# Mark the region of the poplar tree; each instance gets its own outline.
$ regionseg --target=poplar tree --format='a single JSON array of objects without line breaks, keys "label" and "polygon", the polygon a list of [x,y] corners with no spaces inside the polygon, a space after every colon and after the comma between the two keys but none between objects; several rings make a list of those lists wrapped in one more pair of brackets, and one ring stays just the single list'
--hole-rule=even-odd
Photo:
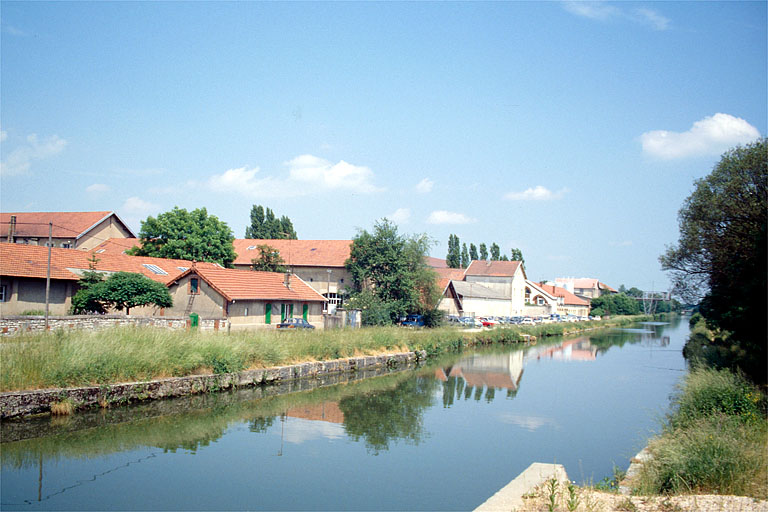
[{"label": "poplar tree", "polygon": [[461,266],[462,268],[466,268],[468,267],[470,262],[469,255],[466,243],[463,243],[461,253]]},{"label": "poplar tree", "polygon": [[486,246],[485,243],[481,243],[479,247],[480,254],[479,255],[479,259],[482,260],[487,260],[488,258],[488,251]]},{"label": "poplar tree", "polygon": [[470,261],[478,260],[479,259],[477,247],[472,243],[470,243],[469,249],[469,253]]}]

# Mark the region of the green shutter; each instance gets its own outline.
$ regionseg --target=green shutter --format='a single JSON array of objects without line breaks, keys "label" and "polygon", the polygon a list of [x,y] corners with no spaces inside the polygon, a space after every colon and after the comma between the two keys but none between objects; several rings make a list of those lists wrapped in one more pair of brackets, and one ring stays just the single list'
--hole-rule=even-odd
[{"label": "green shutter", "polygon": [[289,318],[293,318],[293,314],[294,306],[295,305],[291,304],[289,306]]},{"label": "green shutter", "polygon": [[272,303],[267,303],[265,309],[265,323],[267,324],[271,324]]},{"label": "green shutter", "polygon": [[286,309],[285,304],[281,304],[281,322],[284,322],[286,318]]},{"label": "green shutter", "polygon": [[303,304],[303,310],[302,315],[304,320],[307,321],[308,319],[308,304]]}]

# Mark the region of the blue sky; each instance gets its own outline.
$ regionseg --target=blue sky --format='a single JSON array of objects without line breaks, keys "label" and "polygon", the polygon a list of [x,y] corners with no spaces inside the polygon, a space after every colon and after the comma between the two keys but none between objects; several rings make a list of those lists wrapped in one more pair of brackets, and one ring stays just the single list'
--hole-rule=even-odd
[{"label": "blue sky", "polygon": [[5,2],[0,3],[0,157],[0,208],[4,211],[63,211],[114,210],[138,232],[141,220],[178,206],[190,209],[205,207],[243,237],[252,204],[261,204],[291,218],[301,239],[348,239],[385,216],[396,221],[403,233],[427,233],[437,241],[431,255],[445,258],[449,233],[457,234],[462,242],[522,248],[529,278],[596,277],[610,285],[665,289],[669,284],[656,259],[677,237],[677,212],[697,179],[709,173],[725,149],[768,133],[766,2],[497,2],[407,3]]}]

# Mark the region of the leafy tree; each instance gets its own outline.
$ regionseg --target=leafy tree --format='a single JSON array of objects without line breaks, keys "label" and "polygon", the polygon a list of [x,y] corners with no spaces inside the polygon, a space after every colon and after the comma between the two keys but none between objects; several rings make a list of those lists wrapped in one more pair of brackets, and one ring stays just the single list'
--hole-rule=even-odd
[{"label": "leafy tree", "polygon": [[160,214],[157,218],[149,217],[142,223],[140,232],[141,246],[134,247],[127,253],[132,255],[214,262],[230,268],[236,256],[233,244],[234,236],[227,224],[216,217],[208,214],[206,208],[200,208],[189,212],[185,209],[174,207],[171,211]]},{"label": "leafy tree", "polygon": [[449,235],[448,248],[448,252],[446,258],[446,263],[449,268],[461,268],[460,240],[458,236],[454,234]]},{"label": "leafy tree", "polygon": [[246,227],[245,238],[250,239],[298,239],[291,220],[286,215],[278,219],[270,208],[265,208],[260,205],[253,205],[250,213],[251,225]]},{"label": "leafy tree", "polygon": [[99,261],[94,253],[89,260],[89,270],[85,271],[78,281],[79,288],[72,298],[72,303],[71,310],[73,314],[79,314],[87,312],[100,313],[106,312],[101,304],[93,300],[89,291],[94,286],[100,283],[104,280],[104,275],[96,270]]},{"label": "leafy tree", "polygon": [[[376,304],[377,309],[389,311],[390,323],[395,321],[398,317],[411,313],[423,313],[435,308],[440,292],[436,285],[436,274],[426,263],[426,257],[432,242],[426,235],[415,235],[408,237],[399,234],[396,225],[385,219],[375,224],[372,234],[363,229],[354,237],[346,266],[352,276],[353,282],[352,300],[358,297],[373,304],[371,294],[379,300]],[[364,291],[371,292],[361,296]]]},{"label": "leafy tree", "polygon": [[82,300],[84,304],[95,304],[99,308],[91,311],[105,311],[109,309],[115,309],[119,311],[125,309],[127,314],[131,313],[129,308],[150,305],[154,305],[158,307],[172,307],[172,299],[166,286],[141,274],[125,272],[117,272],[102,282],[93,285],[86,289],[86,293]]},{"label": "leafy tree", "polygon": [[479,259],[482,260],[487,260],[488,258],[488,251],[486,245],[487,244],[481,243],[479,247],[480,254],[479,255]]},{"label": "leafy tree", "polygon": [[643,297],[643,291],[635,287],[633,287],[626,291],[626,295],[630,296],[631,297],[639,298]]},{"label": "leafy tree", "polygon": [[468,249],[466,244],[465,242],[462,246],[461,255],[461,268],[466,268],[468,267],[470,262],[469,257]]},{"label": "leafy tree", "polygon": [[513,261],[520,261],[524,266],[524,260],[522,252],[519,248],[512,248],[511,251],[511,255],[510,260]]},{"label": "leafy tree", "polygon": [[500,259],[500,248],[497,243],[493,243],[491,246],[490,250],[491,254],[491,261],[499,261]]},{"label": "leafy tree", "polygon": [[627,290],[624,284],[621,284],[618,289],[618,292],[621,293],[626,293]]},{"label": "leafy tree", "polygon": [[478,260],[479,258],[477,247],[472,243],[470,243],[469,250],[470,263],[472,261]]},{"label": "leafy tree", "polygon": [[252,270],[256,271],[279,272],[285,272],[286,268],[284,260],[282,259],[278,250],[266,244],[263,244],[256,247],[260,254],[257,257],[251,260],[252,266]]},{"label": "leafy tree", "polygon": [[639,301],[624,294],[607,294],[591,300],[592,314],[600,316],[605,315],[634,315],[642,313],[642,307]]},{"label": "leafy tree", "polygon": [[660,258],[662,268],[669,272],[677,294],[690,303],[700,302],[700,310],[710,327],[723,333],[714,343],[725,351],[744,354],[737,364],[755,380],[762,383],[766,382],[766,366],[768,331],[765,320],[765,313],[768,309],[768,282],[766,268],[768,257],[768,138],[762,138],[751,144],[737,147],[726,152],[710,174],[696,181],[693,193],[687,198],[679,212],[680,237],[676,245],[670,246]]}]

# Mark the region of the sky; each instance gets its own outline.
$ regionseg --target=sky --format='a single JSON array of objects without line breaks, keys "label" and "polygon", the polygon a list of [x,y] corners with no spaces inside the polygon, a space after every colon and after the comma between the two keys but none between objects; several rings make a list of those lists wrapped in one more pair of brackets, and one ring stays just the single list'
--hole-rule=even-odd
[{"label": "sky", "polygon": [[138,234],[142,220],[174,208],[206,208],[242,238],[254,203],[290,217],[300,239],[350,239],[386,216],[404,235],[426,233],[435,240],[431,255],[445,259],[450,233],[466,244],[499,244],[502,254],[521,248],[530,280],[593,276],[614,287],[666,290],[670,284],[657,259],[678,237],[677,213],[698,179],[708,175],[726,150],[768,134],[767,2],[19,2],[1,1],[0,6],[0,211],[114,211]]}]

